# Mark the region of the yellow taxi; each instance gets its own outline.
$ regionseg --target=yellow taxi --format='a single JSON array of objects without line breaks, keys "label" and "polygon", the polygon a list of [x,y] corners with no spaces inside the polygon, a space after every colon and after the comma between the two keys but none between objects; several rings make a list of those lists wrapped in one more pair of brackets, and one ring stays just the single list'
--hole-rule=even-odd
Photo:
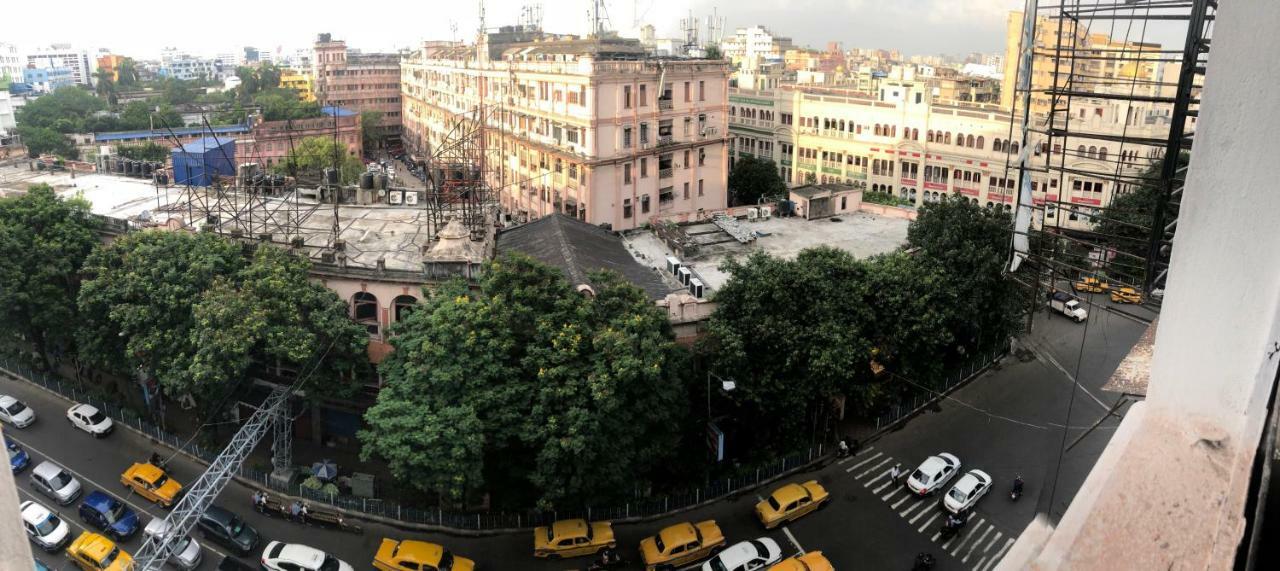
[{"label": "yellow taxi", "polygon": [[1134,288],[1128,287],[1123,287],[1116,289],[1112,289],[1110,293],[1110,298],[1112,302],[1123,303],[1138,304],[1142,303],[1142,296]]},{"label": "yellow taxi", "polygon": [[114,542],[104,536],[90,532],[84,532],[73,541],[66,551],[67,556],[83,571],[124,571],[132,566],[132,559],[129,554],[119,549]]},{"label": "yellow taxi", "polygon": [[541,558],[561,558],[595,554],[606,548],[616,548],[614,533],[610,522],[588,522],[582,519],[558,520],[550,526],[541,526],[534,529],[534,556]]},{"label": "yellow taxi", "polygon": [[815,480],[811,480],[802,484],[787,484],[777,489],[769,496],[755,506],[755,513],[766,529],[772,529],[784,522],[794,520],[813,511],[826,504],[830,498],[829,493]]},{"label": "yellow taxi", "polygon": [[717,524],[713,519],[692,524],[687,522],[666,527],[655,536],[648,537],[640,541],[640,551],[647,571],[652,571],[660,566],[679,567],[710,556],[725,544],[726,540]]},{"label": "yellow taxi", "polygon": [[473,571],[475,565],[472,560],[455,555],[438,544],[414,540],[396,541],[384,537],[373,561],[373,567],[380,571]]},{"label": "yellow taxi", "polygon": [[169,477],[164,470],[150,463],[135,463],[121,475],[121,483],[132,490],[140,496],[165,508],[170,508],[175,503],[182,488],[181,484]]},{"label": "yellow taxi", "polygon": [[1109,289],[1109,285],[1105,282],[1093,277],[1087,277],[1079,281],[1073,282],[1072,287],[1077,292],[1100,293]]},{"label": "yellow taxi", "polygon": [[776,564],[768,568],[768,571],[834,571],[834,568],[830,561],[823,555],[821,551],[813,551],[800,555],[791,557]]}]

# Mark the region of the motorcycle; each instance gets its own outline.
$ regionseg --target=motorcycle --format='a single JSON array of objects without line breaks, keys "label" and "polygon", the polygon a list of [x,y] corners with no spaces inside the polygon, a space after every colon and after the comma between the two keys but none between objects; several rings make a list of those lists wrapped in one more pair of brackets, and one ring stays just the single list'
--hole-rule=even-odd
[{"label": "motorcycle", "polygon": [[959,532],[967,523],[968,518],[958,514],[947,517],[940,532],[940,539],[945,542],[949,540],[959,533]]},{"label": "motorcycle", "polygon": [[1021,496],[1023,492],[1023,480],[1019,477],[1017,477],[1014,482],[1010,495],[1011,501],[1017,501]]},{"label": "motorcycle", "polygon": [[913,566],[912,571],[929,571],[934,567],[936,560],[930,553],[919,553],[916,558]]},{"label": "motorcycle", "polygon": [[587,571],[605,571],[624,568],[629,562],[614,549],[606,549],[600,553],[600,557],[588,566]]}]

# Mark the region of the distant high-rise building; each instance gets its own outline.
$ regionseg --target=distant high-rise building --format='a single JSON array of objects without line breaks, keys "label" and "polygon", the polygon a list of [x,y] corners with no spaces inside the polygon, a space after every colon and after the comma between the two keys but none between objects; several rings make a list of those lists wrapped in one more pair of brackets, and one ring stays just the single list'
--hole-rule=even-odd
[{"label": "distant high-rise building", "polygon": [[781,59],[787,51],[793,47],[791,38],[775,36],[766,28],[762,26],[754,26],[737,29],[734,35],[723,39],[719,45],[723,56],[736,64],[743,60],[756,60]]},{"label": "distant high-rise building", "polygon": [[244,46],[243,51],[244,55],[243,59],[244,63],[249,64],[257,63],[260,58],[260,53],[257,48],[250,46]]},{"label": "distant high-rise building", "polygon": [[401,78],[400,53],[361,53],[348,49],[344,41],[332,39],[331,34],[319,34],[313,48],[314,54],[312,62],[315,96],[323,105],[340,107],[358,112],[375,111],[382,113],[381,127],[390,144],[398,143],[401,123]]},{"label": "distant high-rise building", "polygon": [[11,82],[19,82],[22,80],[23,72],[27,65],[27,61],[15,44],[0,43],[0,80],[7,80]]},{"label": "distant high-rise building", "polygon": [[42,69],[66,68],[70,70],[73,83],[86,86],[93,86],[93,75],[96,70],[96,61],[90,56],[88,51],[74,48],[68,44],[55,44],[46,48],[42,48],[34,53],[27,55],[27,67]]}]

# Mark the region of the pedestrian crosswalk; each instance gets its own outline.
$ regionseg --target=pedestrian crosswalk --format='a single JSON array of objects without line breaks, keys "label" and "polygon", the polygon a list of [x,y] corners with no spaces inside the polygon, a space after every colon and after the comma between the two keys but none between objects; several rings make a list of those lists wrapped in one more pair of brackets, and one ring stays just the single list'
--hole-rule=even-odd
[{"label": "pedestrian crosswalk", "polygon": [[941,538],[941,523],[947,514],[936,497],[920,497],[908,491],[903,484],[905,473],[896,481],[890,477],[892,467],[901,463],[872,445],[855,454],[837,461],[853,479],[886,504],[911,527],[920,533],[929,536],[930,540],[966,567],[975,571],[987,571],[995,566],[1014,543],[1014,538],[974,511],[969,511],[967,525],[957,534],[947,539]]}]

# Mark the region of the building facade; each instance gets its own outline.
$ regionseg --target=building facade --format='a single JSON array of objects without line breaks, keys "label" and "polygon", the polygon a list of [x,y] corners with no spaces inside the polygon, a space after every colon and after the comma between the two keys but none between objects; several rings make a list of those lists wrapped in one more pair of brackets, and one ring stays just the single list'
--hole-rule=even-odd
[{"label": "building facade", "polygon": [[96,70],[96,62],[87,51],[73,48],[67,44],[56,44],[49,47],[27,55],[27,67],[32,67],[40,69],[57,68],[66,68],[71,71],[73,83],[86,86],[93,86],[93,75]]},{"label": "building facade", "polygon": [[[735,89],[729,90],[731,157],[754,156],[773,160],[790,186],[807,183],[845,183],[865,191],[887,193],[916,206],[957,194],[983,206],[1011,210],[1016,190],[1018,152],[1024,143],[1015,135],[1021,128],[1001,106],[936,100],[928,95],[928,82],[885,81],[876,95],[840,88],[789,85],[770,91]],[[1115,195],[1132,190],[1115,184],[1117,171],[1128,177],[1138,176],[1154,158],[1105,137],[1164,137],[1168,131],[1167,115],[1158,105],[1102,99],[1077,99],[1070,130],[1095,134],[1097,138],[1073,138],[1048,149],[1039,135],[1032,139],[1032,167],[1044,171],[1050,160],[1071,173],[1063,176],[1040,171],[1032,176],[1037,222],[1072,229],[1088,229],[1093,208],[1108,205]],[[1044,129],[1042,116],[1036,129]]]},{"label": "building facade", "polygon": [[32,93],[39,94],[48,94],[60,88],[76,84],[72,69],[63,67],[55,68],[29,68],[24,70],[22,81],[30,87]]},{"label": "building facade", "polygon": [[161,65],[157,68],[157,76],[189,81],[194,80],[210,80],[219,77],[220,65],[218,60],[198,57],[176,52],[170,49],[162,55]]},{"label": "building facade", "polygon": [[511,31],[485,35],[478,46],[431,42],[403,61],[404,139],[407,150],[425,159],[431,157],[456,132],[459,120],[475,120],[483,108],[492,189],[496,189],[502,208],[518,220],[527,221],[558,212],[595,224],[608,224],[615,229],[637,228],[658,219],[692,219],[726,207],[726,106],[729,65],[722,60],[648,59],[638,41],[617,39],[529,38]]},{"label": "building facade", "polygon": [[314,78],[308,73],[302,73],[290,70],[282,70],[279,81],[279,87],[296,90],[301,101],[311,102],[316,101],[314,89]]},{"label": "building facade", "polygon": [[776,36],[763,26],[754,26],[746,28],[738,28],[733,36],[724,38],[720,44],[720,49],[724,58],[728,59],[735,64],[744,61],[782,60],[785,53],[793,47],[791,38]]},{"label": "building facade", "polygon": [[27,66],[27,60],[18,49],[16,45],[0,42],[0,84],[6,81],[11,82],[21,82],[23,77],[23,72]]},{"label": "building facade", "polygon": [[401,71],[399,54],[363,54],[350,51],[343,40],[333,40],[329,34],[320,34],[314,46],[313,68],[315,96],[323,105],[346,108],[361,113],[369,110],[382,113],[381,126],[393,145],[401,130]]},{"label": "building facade", "polygon": [[106,54],[98,57],[96,61],[98,69],[110,75],[112,82],[119,82],[119,71],[121,66],[126,58],[125,56],[110,54]]},{"label": "building facade", "polygon": [[7,137],[16,130],[16,110],[10,92],[6,90],[0,90],[0,137]]},{"label": "building facade", "polygon": [[351,156],[361,157],[361,134],[358,114],[350,110],[325,107],[325,117],[284,121],[255,121],[246,136],[237,137],[237,163],[254,162],[268,168],[284,162],[290,151],[308,137],[336,138]]}]

